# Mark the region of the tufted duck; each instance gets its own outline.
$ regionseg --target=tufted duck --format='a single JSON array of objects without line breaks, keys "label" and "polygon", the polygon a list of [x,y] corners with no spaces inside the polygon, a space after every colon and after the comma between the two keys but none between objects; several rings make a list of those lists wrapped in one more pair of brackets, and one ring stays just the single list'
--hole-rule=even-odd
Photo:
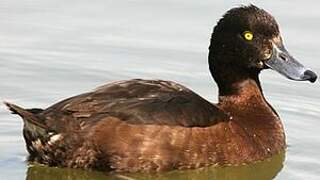
[{"label": "tufted duck", "polygon": [[308,80],[312,82],[316,81],[316,74],[302,65],[292,57],[284,47],[277,23],[269,13],[252,5],[231,9],[220,19],[213,31],[209,51],[209,65],[211,73],[219,88],[219,104],[212,104],[187,88],[179,84],[170,81],[137,79],[110,83],[90,92],[66,99],[46,109],[25,109],[10,103],[4,102],[12,112],[21,116],[24,121],[23,133],[27,149],[30,154],[30,160],[51,166],[93,169],[107,171],[160,171],[164,170],[194,168],[215,165],[236,165],[258,161],[279,153],[286,148],[284,129],[278,115],[266,100],[263,95],[258,76],[263,69],[272,69],[291,79],[301,81]]}]

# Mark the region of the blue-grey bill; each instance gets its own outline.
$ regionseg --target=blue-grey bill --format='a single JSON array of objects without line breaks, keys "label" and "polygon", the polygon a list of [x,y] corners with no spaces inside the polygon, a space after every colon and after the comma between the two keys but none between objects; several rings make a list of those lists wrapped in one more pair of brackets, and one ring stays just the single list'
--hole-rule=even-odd
[{"label": "blue-grey bill", "polygon": [[317,77],[316,73],[315,73],[309,69],[305,68],[304,66],[291,56],[282,44],[278,47],[274,42],[273,45],[273,50],[271,58],[269,60],[265,61],[265,64],[272,69],[278,72],[288,78],[293,80],[300,81],[308,81],[312,82],[312,83],[316,81]]}]

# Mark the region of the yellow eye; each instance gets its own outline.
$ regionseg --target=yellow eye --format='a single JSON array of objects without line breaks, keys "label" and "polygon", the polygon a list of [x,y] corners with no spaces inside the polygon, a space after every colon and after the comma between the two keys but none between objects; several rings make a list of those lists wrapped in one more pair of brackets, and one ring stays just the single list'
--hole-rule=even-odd
[{"label": "yellow eye", "polygon": [[244,39],[248,40],[249,41],[253,40],[253,36],[254,37],[252,32],[248,31],[245,31],[243,34]]}]

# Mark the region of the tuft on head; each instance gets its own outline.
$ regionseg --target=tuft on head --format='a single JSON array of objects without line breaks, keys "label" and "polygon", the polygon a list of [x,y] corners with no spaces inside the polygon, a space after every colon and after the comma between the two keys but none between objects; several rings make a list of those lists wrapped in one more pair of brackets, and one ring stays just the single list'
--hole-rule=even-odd
[{"label": "tuft on head", "polygon": [[242,6],[230,9],[231,10],[227,11],[219,21],[217,25],[214,29],[214,33],[218,33],[222,31],[225,33],[226,32],[241,32],[247,30],[256,31],[267,36],[271,36],[278,35],[279,31],[278,25],[275,20],[274,17],[264,10],[257,7],[253,5],[248,5],[250,6]]}]

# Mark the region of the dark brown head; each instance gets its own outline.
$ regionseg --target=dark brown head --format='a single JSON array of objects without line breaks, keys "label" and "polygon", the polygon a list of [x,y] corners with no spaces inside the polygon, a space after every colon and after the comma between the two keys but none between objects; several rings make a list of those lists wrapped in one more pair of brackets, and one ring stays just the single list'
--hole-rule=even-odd
[{"label": "dark brown head", "polygon": [[302,81],[307,80],[314,82],[317,77],[315,73],[307,69],[292,57],[285,48],[283,44],[278,25],[274,18],[267,12],[253,5],[230,9],[219,21],[215,27],[213,32],[209,49],[209,63],[211,72],[219,87],[220,91],[228,91],[228,86],[232,83],[246,79],[252,79],[258,81],[258,75],[261,70],[270,68],[277,71],[290,79]]}]

